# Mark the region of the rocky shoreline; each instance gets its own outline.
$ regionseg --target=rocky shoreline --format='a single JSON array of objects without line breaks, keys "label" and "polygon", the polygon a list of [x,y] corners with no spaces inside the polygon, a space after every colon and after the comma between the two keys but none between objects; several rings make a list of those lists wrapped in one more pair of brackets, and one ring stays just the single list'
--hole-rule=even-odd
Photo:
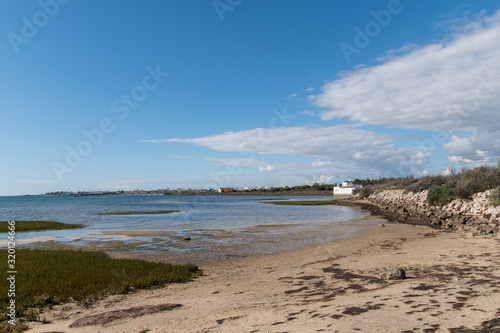
[{"label": "rocky shoreline", "polygon": [[429,205],[426,201],[428,190],[417,193],[407,193],[402,190],[384,190],[372,194],[365,200],[356,199],[356,197],[343,201],[342,204],[352,203],[370,211],[375,215],[379,215],[384,217],[390,221],[397,221],[403,223],[434,226],[433,227],[477,233],[482,235],[489,234],[499,235],[500,231],[500,206],[494,207],[490,204],[489,198],[493,190],[490,190],[476,194],[469,200],[457,199],[446,205],[442,206],[437,206]]}]

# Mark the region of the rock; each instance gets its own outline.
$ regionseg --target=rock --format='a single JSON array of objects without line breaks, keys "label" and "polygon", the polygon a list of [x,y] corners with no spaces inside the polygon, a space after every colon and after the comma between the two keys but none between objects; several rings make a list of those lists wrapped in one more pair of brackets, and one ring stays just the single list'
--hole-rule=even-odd
[{"label": "rock", "polygon": [[398,268],[396,269],[388,270],[381,272],[378,276],[379,279],[388,280],[401,280],[406,278],[406,276],[405,272],[402,268]]},{"label": "rock", "polygon": [[496,224],[492,223],[491,223],[489,224],[488,224],[485,230],[486,233],[489,234],[494,234],[497,228]]},{"label": "rock", "polygon": [[441,220],[438,218],[431,218],[430,223],[434,225],[439,225],[441,224]]},{"label": "rock", "polygon": [[384,227],[386,226],[382,223],[378,225],[380,226],[378,227]]},{"label": "rock", "polygon": [[182,240],[186,241],[190,241],[191,239],[191,237],[186,237]]}]

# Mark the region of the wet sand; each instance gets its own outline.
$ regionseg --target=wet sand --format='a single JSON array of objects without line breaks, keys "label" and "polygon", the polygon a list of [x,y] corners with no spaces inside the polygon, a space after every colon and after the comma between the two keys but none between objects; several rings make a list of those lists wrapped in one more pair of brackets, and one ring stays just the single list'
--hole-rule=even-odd
[{"label": "wet sand", "polygon": [[[499,310],[500,306],[500,238],[496,236],[476,236],[469,234],[436,230],[423,226],[385,222],[385,227],[374,226],[366,229],[353,238],[276,254],[215,262],[202,265],[205,274],[186,284],[174,284],[164,288],[108,297],[85,309],[73,304],[57,307],[43,314],[50,324],[34,324],[31,332],[319,332],[500,332]],[[116,315],[115,319],[103,325],[69,328],[76,320],[94,315],[98,317]],[[405,269],[408,279],[397,281],[378,280],[377,276],[381,271],[398,267]],[[157,313],[144,311],[144,315],[133,318],[129,315],[145,308],[157,308]],[[142,254],[133,254],[144,259],[163,260]]]}]

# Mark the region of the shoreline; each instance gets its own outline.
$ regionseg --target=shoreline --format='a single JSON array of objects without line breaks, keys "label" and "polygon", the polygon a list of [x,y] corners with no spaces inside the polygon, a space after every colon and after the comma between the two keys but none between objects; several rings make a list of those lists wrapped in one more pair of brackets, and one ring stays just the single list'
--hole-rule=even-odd
[{"label": "shoreline", "polygon": [[352,207],[357,207],[362,210],[370,212],[372,215],[384,218],[385,219],[390,222],[393,222],[411,225],[419,225],[428,227],[432,229],[440,230],[442,227],[438,225],[434,225],[430,224],[418,219],[414,219],[403,216],[397,212],[390,210],[382,208],[382,206],[376,203],[369,201],[365,199],[355,199],[350,198],[341,200],[334,201],[333,205]]},{"label": "shoreline", "polygon": [[[231,332],[240,331],[263,332],[313,332],[321,330],[332,332],[348,332],[352,331],[425,332],[494,332],[500,329],[497,310],[500,303],[500,238],[492,236],[474,236],[464,233],[433,229],[429,226],[394,223],[384,218],[372,216],[384,222],[385,227],[371,227],[351,238],[280,253],[218,262],[201,266],[205,275],[188,284],[170,285],[165,288],[139,291],[131,294],[111,296],[97,302],[90,309],[83,309],[73,304],[55,307],[45,315],[51,323],[44,325],[38,323],[30,332],[60,331],[65,332],[179,332]],[[101,326],[91,326],[72,329],[67,326],[80,318],[133,307],[158,305],[164,303],[178,303],[183,305],[175,309],[135,318],[125,317]],[[409,278],[401,281],[386,281],[375,278],[383,270],[398,267],[405,269]]]},{"label": "shoreline", "polygon": [[169,194],[157,193],[150,193],[120,194],[116,193],[110,194],[102,194],[76,195],[57,195],[51,194],[29,195],[18,195],[13,197],[81,197],[112,196],[160,196],[158,197],[167,196],[235,196],[332,196],[334,192],[327,190],[323,191],[295,191],[273,192],[248,192],[242,191],[228,192],[216,193],[218,192],[210,193],[173,193]]}]

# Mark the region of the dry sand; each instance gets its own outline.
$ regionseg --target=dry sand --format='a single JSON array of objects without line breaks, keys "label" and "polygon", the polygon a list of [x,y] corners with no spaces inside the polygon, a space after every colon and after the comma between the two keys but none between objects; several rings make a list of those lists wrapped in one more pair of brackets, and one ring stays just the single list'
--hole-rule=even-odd
[{"label": "dry sand", "polygon": [[[202,266],[205,274],[186,284],[175,284],[161,289],[141,291],[132,294],[111,296],[96,303],[88,310],[73,304],[58,307],[42,315],[51,323],[45,324],[31,324],[33,332],[280,332],[499,332],[500,320],[493,320],[499,317],[500,299],[500,240],[498,236],[474,236],[470,234],[434,230],[427,227],[392,223],[386,223],[386,227],[371,227],[355,238],[283,253],[221,262]],[[115,319],[103,325],[69,328],[72,323],[83,317],[104,314]],[[384,269],[402,267],[410,278],[400,281],[377,280],[376,275]],[[114,314],[135,312],[145,315],[116,319]],[[169,304],[182,304],[165,311]],[[159,312],[149,311],[156,305]]]}]

